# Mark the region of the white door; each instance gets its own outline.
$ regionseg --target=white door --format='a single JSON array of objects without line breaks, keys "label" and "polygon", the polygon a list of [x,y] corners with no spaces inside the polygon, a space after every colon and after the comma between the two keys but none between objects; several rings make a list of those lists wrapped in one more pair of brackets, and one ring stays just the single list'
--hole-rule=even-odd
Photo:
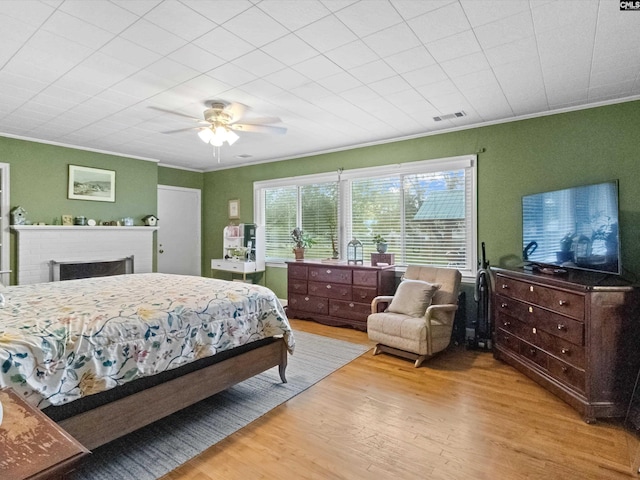
[{"label": "white door", "polygon": [[158,247],[157,256],[157,266],[158,272],[201,276],[201,190],[195,189],[158,185],[158,228],[157,243]]}]

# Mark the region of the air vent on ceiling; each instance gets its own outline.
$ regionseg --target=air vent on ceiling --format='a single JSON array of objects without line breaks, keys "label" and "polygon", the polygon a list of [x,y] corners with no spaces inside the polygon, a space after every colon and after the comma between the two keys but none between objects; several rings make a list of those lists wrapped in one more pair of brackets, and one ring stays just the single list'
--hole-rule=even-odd
[{"label": "air vent on ceiling", "polygon": [[465,113],[464,111],[460,111],[451,114],[447,114],[433,117],[433,120],[437,122],[440,121],[446,120],[463,117],[467,115]]},{"label": "air vent on ceiling", "polygon": [[250,158],[253,156],[249,154],[238,154],[240,155],[236,155],[236,158],[245,159]]}]

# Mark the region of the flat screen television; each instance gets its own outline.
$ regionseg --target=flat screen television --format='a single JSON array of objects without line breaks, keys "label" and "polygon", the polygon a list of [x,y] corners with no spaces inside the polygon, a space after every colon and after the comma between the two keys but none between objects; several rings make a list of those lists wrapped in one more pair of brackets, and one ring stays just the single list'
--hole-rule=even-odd
[{"label": "flat screen television", "polygon": [[619,229],[618,180],[582,186],[522,196],[523,238],[523,260],[544,266],[578,269],[621,275]]}]

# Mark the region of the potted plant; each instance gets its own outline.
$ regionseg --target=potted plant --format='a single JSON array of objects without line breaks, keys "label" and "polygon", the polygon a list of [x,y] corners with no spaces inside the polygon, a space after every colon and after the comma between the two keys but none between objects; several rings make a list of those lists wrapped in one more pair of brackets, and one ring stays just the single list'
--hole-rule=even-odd
[{"label": "potted plant", "polygon": [[373,242],[376,246],[376,249],[378,253],[385,253],[387,249],[387,242],[385,238],[381,235],[380,234],[376,234],[373,238]]},{"label": "potted plant", "polygon": [[306,248],[310,248],[315,242],[312,237],[308,234],[304,233],[302,229],[296,226],[291,233],[291,237],[294,243],[293,251],[295,255],[295,260],[300,260],[304,259],[304,253]]}]

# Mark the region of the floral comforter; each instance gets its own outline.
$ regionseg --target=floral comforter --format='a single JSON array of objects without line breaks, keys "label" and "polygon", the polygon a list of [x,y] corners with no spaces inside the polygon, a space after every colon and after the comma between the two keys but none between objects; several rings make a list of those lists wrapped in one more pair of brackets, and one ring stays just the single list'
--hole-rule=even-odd
[{"label": "floral comforter", "polygon": [[283,336],[291,353],[295,344],[288,320],[281,304],[273,292],[262,286],[200,277],[151,273],[127,275],[9,287],[4,290],[5,304],[0,310],[0,387],[9,386],[30,403],[40,408],[67,403],[79,398],[112,388],[140,377],[153,375],[204,357],[267,337]]}]

